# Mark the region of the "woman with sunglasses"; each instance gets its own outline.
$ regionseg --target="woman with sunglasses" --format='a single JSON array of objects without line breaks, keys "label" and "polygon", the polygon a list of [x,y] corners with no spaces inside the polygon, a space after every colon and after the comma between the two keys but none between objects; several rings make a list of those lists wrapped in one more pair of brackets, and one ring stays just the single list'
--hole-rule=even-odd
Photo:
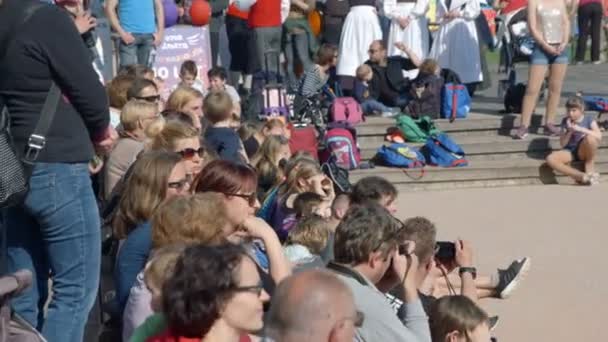
[{"label": "woman with sunglasses", "polygon": [[158,110],[161,111],[162,109],[160,105],[161,96],[160,96],[158,87],[155,82],[146,78],[137,78],[133,83],[127,92],[127,100],[138,99],[136,100],[141,100],[156,104],[158,106]]},{"label": "woman with sunglasses", "polygon": [[263,198],[266,193],[272,188],[278,185],[283,181],[285,177],[282,166],[291,158],[291,151],[289,145],[289,140],[285,137],[276,135],[276,136],[268,136],[252,159],[250,164],[255,167],[258,177],[258,198]]},{"label": "woman with sunglasses", "polygon": [[195,89],[190,87],[179,87],[173,91],[166,102],[165,109],[168,110],[184,112],[192,117],[194,123],[194,127],[198,130],[199,134],[203,132],[202,118],[203,120],[203,100],[204,98],[202,93]]},{"label": "woman with sunglasses", "polygon": [[185,164],[188,174],[193,178],[200,172],[203,167],[205,162],[209,160],[210,156],[207,149],[201,145],[201,139],[199,133],[196,128],[180,120],[168,120],[161,130],[153,137],[150,145],[150,149],[155,150],[168,150],[178,153],[182,158]]},{"label": "woman with sunglasses", "polygon": [[150,220],[153,214],[166,199],[173,197],[187,194],[189,190],[189,184],[185,166],[179,154],[162,151],[154,151],[143,153],[134,164],[132,172],[128,179],[120,200],[117,211],[112,222],[113,231],[116,238],[121,240],[116,262],[114,278],[118,303],[122,312],[131,288],[139,271],[143,268],[148,257],[151,243],[151,229]]},{"label": "woman with sunglasses", "polygon": [[263,328],[263,306],[269,299],[269,295],[264,291],[255,263],[241,246],[228,244],[214,247],[200,245],[190,246],[176,262],[174,273],[165,284],[163,288],[163,309],[169,325],[166,331],[147,340],[151,342],[166,342],[173,341],[234,342],[251,341],[249,334],[259,331]]},{"label": "woman with sunglasses", "polygon": [[156,120],[159,116],[157,105],[141,100],[133,99],[124,106],[121,113],[121,119],[120,124],[122,128],[119,132],[119,138],[114,148],[107,159],[104,171],[105,175],[104,182],[104,197],[108,199],[114,187],[127,171],[135,160],[137,156],[144,148],[145,133],[150,124]]},{"label": "woman with sunglasses", "polygon": [[215,160],[207,165],[195,179],[192,186],[195,193],[214,192],[223,194],[229,225],[228,240],[234,243],[250,242],[254,239],[261,242],[262,248],[257,244],[248,244],[252,253],[256,253],[256,261],[260,269],[268,273],[272,279],[268,279],[269,288],[273,288],[272,283],[277,284],[291,273],[291,267],[283,253],[281,244],[275,232],[265,221],[254,216],[256,211],[259,207],[256,191],[257,187],[257,176],[254,169],[247,165],[224,160]]}]

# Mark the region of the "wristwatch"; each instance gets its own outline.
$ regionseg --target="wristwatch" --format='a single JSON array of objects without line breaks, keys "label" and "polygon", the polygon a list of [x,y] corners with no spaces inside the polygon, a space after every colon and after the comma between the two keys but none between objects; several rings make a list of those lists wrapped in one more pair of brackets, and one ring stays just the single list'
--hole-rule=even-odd
[{"label": "wristwatch", "polygon": [[459,271],[459,275],[461,276],[464,275],[462,274],[467,272],[471,274],[473,279],[476,279],[477,273],[477,271],[475,267],[460,267]]}]

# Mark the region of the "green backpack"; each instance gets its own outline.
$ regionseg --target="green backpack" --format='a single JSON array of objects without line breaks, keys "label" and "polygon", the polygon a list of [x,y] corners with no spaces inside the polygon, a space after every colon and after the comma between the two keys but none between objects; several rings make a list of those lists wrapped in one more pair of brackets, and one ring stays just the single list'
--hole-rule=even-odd
[{"label": "green backpack", "polygon": [[429,136],[437,134],[441,132],[436,128],[434,123],[432,119],[428,116],[422,116],[421,118],[414,120],[409,116],[404,114],[400,114],[396,119],[396,124],[399,129],[402,133],[407,142],[424,142]]}]

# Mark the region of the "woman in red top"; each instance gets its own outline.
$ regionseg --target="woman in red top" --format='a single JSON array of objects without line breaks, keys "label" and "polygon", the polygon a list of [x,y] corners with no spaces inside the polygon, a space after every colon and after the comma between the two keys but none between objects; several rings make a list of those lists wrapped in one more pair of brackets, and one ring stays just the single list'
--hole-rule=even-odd
[{"label": "woman in red top", "polygon": [[187,248],[176,263],[173,276],[163,286],[163,312],[165,313],[169,328],[163,333],[148,339],[147,342],[235,342],[250,341],[249,333],[261,330],[263,326],[263,304],[269,300],[268,294],[264,291],[255,264],[243,247],[229,244],[215,247],[196,245]]}]

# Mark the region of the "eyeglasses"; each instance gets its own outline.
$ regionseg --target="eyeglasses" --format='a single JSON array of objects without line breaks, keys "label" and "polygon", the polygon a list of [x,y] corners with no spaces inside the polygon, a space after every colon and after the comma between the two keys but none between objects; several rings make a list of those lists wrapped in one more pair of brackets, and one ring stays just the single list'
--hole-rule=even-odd
[{"label": "eyeglasses", "polygon": [[261,281],[258,285],[250,286],[238,287],[234,288],[234,291],[239,292],[250,292],[255,294],[259,297],[264,289],[262,284]]},{"label": "eyeglasses", "polygon": [[186,178],[185,178],[178,181],[170,182],[168,183],[168,187],[172,189],[178,190],[182,190],[186,185],[187,184],[189,184],[189,180]]},{"label": "eyeglasses", "polygon": [[341,319],[340,321],[347,320],[348,320],[352,321],[354,326],[356,327],[360,327],[363,325],[365,318],[365,316],[363,312],[357,310],[353,316],[348,316]]},{"label": "eyeglasses", "polygon": [[143,100],[149,102],[155,103],[159,101],[160,101],[160,95],[153,95],[149,96],[142,96],[134,97],[139,100]]},{"label": "eyeglasses", "polygon": [[202,147],[197,148],[199,149],[187,148],[186,149],[176,152],[181,155],[183,159],[191,160],[197,153],[199,155],[198,156],[202,158],[203,157],[205,153],[205,149]]},{"label": "eyeglasses", "polygon": [[231,196],[239,197],[245,199],[251,207],[255,206],[255,205],[257,201],[257,196],[255,192],[254,193],[246,194],[228,193],[224,193],[224,195]]},{"label": "eyeglasses", "polygon": [[376,49],[370,49],[369,48],[368,53],[372,54],[381,50]]}]

